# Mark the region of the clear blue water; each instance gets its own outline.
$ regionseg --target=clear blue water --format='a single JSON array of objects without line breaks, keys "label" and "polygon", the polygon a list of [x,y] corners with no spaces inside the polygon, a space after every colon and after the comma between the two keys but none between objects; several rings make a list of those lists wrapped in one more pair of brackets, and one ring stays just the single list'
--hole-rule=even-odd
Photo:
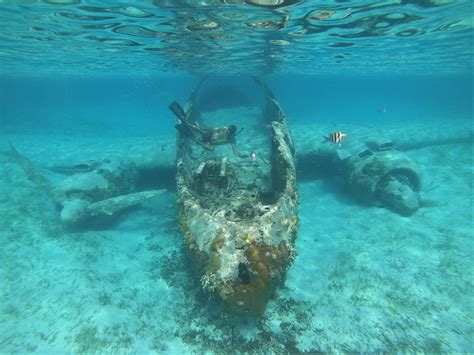
[{"label": "clear blue water", "polygon": [[[474,348],[472,162],[473,78],[473,2],[449,0],[325,1],[164,0],[99,2],[82,0],[18,1],[0,0],[0,293],[0,353],[170,353],[275,352],[383,352],[470,353]],[[284,283],[259,319],[229,315],[199,287],[199,279],[177,227],[173,176],[175,127],[167,105],[174,100],[184,103],[201,76],[209,74],[228,84],[247,74],[262,77],[276,96],[287,117],[299,157],[300,227],[296,244],[298,253]],[[422,178],[423,205],[413,216],[402,216],[382,206],[363,205],[332,177],[307,162],[325,134],[340,128],[356,138],[362,127],[373,127],[401,144],[403,153],[418,164]],[[66,177],[51,173],[50,168],[106,159],[133,159],[146,174],[138,186],[167,189],[167,193],[126,214],[106,228],[69,231],[60,224],[51,199],[11,156],[9,141],[56,187]]]}]

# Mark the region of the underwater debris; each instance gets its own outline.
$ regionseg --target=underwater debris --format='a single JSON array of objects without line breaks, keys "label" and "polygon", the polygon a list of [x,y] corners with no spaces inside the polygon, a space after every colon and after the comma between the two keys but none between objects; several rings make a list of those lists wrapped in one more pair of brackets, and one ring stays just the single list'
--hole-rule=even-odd
[{"label": "underwater debris", "polygon": [[420,206],[420,199],[419,195],[405,175],[389,174],[384,176],[378,184],[376,190],[376,195],[380,201],[396,210],[398,212],[403,215],[411,215],[417,211]]},{"label": "underwater debris", "polygon": [[49,197],[53,200],[57,200],[57,197],[53,187],[50,183],[39,171],[28,159],[20,154],[11,142],[9,142],[10,150],[10,154],[22,168],[27,178],[37,184],[42,191]]},{"label": "underwater debris", "polygon": [[[273,95],[263,82],[255,81],[264,93],[264,111],[260,113],[260,108],[253,114],[238,114],[239,124],[246,129],[242,133],[243,142],[261,141],[258,150],[260,155],[270,157],[269,165],[253,164],[228,154],[229,147],[220,147],[210,157],[205,149],[191,149],[196,143],[178,131],[177,156],[177,202],[180,227],[189,249],[202,271],[201,284],[204,289],[216,296],[225,303],[227,309],[232,312],[259,316],[265,311],[266,305],[277,287],[283,282],[286,272],[295,256],[295,241],[298,224],[297,210],[298,196],[296,188],[295,153],[285,117]],[[191,94],[185,115],[190,120],[204,119],[200,107],[199,95],[202,88],[202,82]],[[219,108],[217,116],[230,117]],[[212,111],[206,111],[206,116],[212,116]]]},{"label": "underwater debris", "polygon": [[75,228],[89,226],[99,221],[104,221],[112,218],[128,208],[155,197],[166,191],[165,189],[135,192],[136,170],[135,165],[106,159],[99,162],[74,164],[70,167],[59,167],[58,170],[69,175],[65,179],[55,186],[49,182],[29,160],[18,152],[10,142],[10,154],[22,168],[27,178],[35,182],[51,199],[58,208],[60,221],[67,227]]},{"label": "underwater debris", "polygon": [[329,168],[342,177],[342,182],[357,199],[368,204],[384,206],[394,210],[402,215],[410,215],[416,212],[420,206],[421,175],[417,164],[404,153],[398,150],[396,145],[392,140],[382,137],[378,131],[373,137],[364,137],[359,139],[355,136],[341,148],[331,149],[322,147],[318,153],[318,159],[326,164],[330,164]]},{"label": "underwater debris", "polygon": [[114,197],[89,204],[87,201],[80,199],[75,199],[67,202],[63,207],[60,217],[61,221],[68,227],[75,227],[84,225],[93,218],[106,218],[111,217],[128,208],[136,205],[146,200],[156,197],[167,190],[163,189],[161,190],[152,190],[133,193]]}]

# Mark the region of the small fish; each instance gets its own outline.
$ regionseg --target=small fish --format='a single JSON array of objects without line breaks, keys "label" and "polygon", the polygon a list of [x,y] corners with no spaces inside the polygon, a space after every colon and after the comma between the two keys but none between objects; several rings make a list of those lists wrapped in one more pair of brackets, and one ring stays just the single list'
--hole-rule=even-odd
[{"label": "small fish", "polygon": [[328,135],[327,137],[323,136],[324,140],[323,142],[329,142],[340,145],[345,138],[348,135],[340,131],[338,131]]},{"label": "small fish", "polygon": [[254,151],[252,151],[250,155],[250,158],[252,162],[256,162],[257,158],[256,152]]},{"label": "small fish", "polygon": [[378,113],[383,114],[387,113],[388,110],[387,109],[385,105],[384,107],[377,109],[377,111]]}]

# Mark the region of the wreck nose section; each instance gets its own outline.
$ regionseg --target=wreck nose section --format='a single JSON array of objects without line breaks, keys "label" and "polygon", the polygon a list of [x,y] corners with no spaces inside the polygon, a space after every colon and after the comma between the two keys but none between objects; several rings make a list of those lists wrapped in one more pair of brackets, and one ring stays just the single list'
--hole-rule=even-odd
[{"label": "wreck nose section", "polygon": [[262,245],[252,244],[247,250],[245,254],[248,264],[239,263],[239,272],[237,282],[232,285],[229,295],[224,295],[223,299],[232,312],[242,314],[247,314],[255,316],[260,316],[264,313],[268,301],[274,293],[276,288],[283,282],[286,272],[291,262],[289,252],[284,242],[281,242],[278,247],[267,245]]},{"label": "wreck nose section", "polygon": [[202,271],[201,284],[204,290],[214,295],[224,303],[226,310],[232,313],[260,316],[264,313],[267,304],[274,294],[277,287],[283,283],[287,271],[296,255],[294,244],[299,222],[297,216],[288,214],[292,209],[274,207],[261,216],[260,224],[252,223],[238,223],[222,219],[218,216],[211,216],[195,206],[189,206],[181,210],[182,215],[181,227],[190,251],[197,261]]}]

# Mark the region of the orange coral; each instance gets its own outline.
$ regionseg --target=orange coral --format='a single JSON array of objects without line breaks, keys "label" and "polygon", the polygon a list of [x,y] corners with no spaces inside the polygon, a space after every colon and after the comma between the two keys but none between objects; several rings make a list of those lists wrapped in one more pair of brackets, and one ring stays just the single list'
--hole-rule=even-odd
[{"label": "orange coral", "polygon": [[228,306],[232,311],[257,316],[261,315],[265,310],[267,302],[270,297],[274,292],[276,288],[283,279],[290,262],[289,254],[285,243],[281,242],[277,249],[272,246],[261,244],[252,244],[247,250],[245,255],[249,263],[246,266],[251,274],[248,283],[238,282],[232,284],[232,291],[225,299]]}]

